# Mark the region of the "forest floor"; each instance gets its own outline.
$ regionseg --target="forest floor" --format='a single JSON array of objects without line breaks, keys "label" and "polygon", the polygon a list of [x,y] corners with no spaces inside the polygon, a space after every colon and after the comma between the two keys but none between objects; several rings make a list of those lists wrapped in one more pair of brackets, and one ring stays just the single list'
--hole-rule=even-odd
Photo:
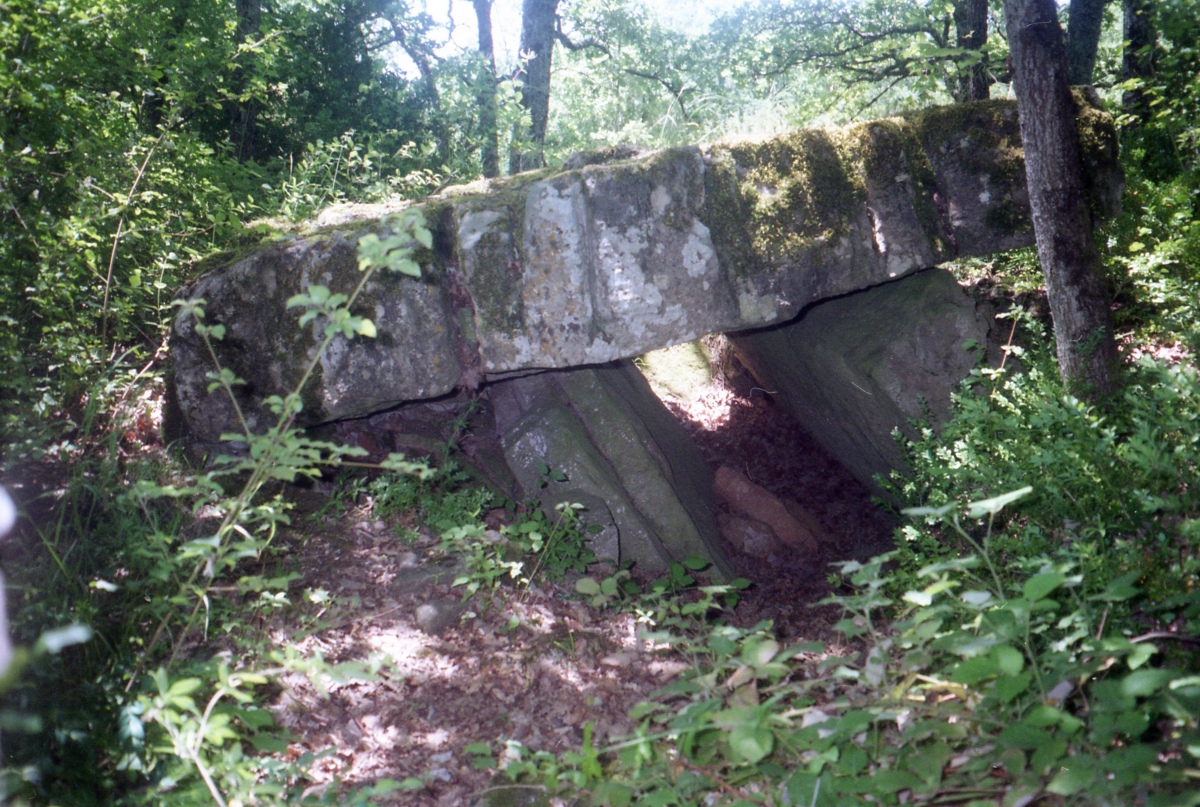
[{"label": "forest floor", "polygon": [[[287,676],[273,706],[279,722],[293,734],[287,755],[317,754],[313,787],[368,786],[382,779],[423,781],[422,790],[395,792],[386,803],[413,805],[466,805],[506,779],[495,772],[521,748],[556,753],[580,748],[585,725],[593,723],[592,743],[598,748],[634,729],[627,716],[631,708],[691,666],[688,658],[642,639],[633,613],[595,610],[575,593],[572,581],[536,580],[526,589],[508,585],[482,590],[467,602],[452,582],[461,568],[439,550],[439,537],[418,524],[374,519],[363,505],[336,516],[315,516],[328,493],[313,489],[299,503],[286,570],[300,575],[291,591],[320,592],[315,599],[259,626],[268,643],[291,643],[304,653],[319,651],[327,661],[342,663],[384,657],[385,665],[370,679],[328,684],[326,696],[302,675]],[[781,641],[838,643],[832,626],[842,615],[835,607],[812,607],[831,592],[828,562],[887,551],[894,527],[893,519],[872,503],[867,490],[821,450],[770,398],[722,381],[688,402],[668,402],[710,464],[735,467],[775,494],[795,500],[819,519],[839,550],[827,557],[773,556],[769,561],[729,552],[737,573],[753,582],[736,607],[722,617],[743,628],[771,619]],[[501,511],[488,513],[489,527],[498,527],[505,517]],[[418,534],[412,543],[398,536]]]}]

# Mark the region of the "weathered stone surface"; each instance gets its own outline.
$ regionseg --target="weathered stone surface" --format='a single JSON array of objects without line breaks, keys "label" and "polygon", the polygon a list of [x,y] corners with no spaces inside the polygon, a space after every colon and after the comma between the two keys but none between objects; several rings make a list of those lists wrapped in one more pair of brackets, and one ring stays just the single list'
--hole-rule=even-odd
[{"label": "weathered stone surface", "polygon": [[951,394],[979,360],[979,351],[987,348],[990,325],[989,312],[978,307],[947,271],[935,269],[815,306],[791,324],[733,337],[740,358],[814,437],[859,479],[874,488],[873,476],[902,468],[902,457],[891,435],[894,428],[907,429],[910,419],[942,422],[948,413]]},{"label": "weathered stone surface", "polygon": [[[543,507],[550,508],[564,501],[584,504],[583,522],[603,528],[591,543],[596,556],[615,561],[632,560],[645,570],[663,571],[669,561],[694,556],[712,558],[720,574],[728,574],[709,503],[711,476],[701,456],[629,361],[618,365],[541,374],[494,384],[489,392],[510,467],[527,493],[539,495]],[[542,466],[564,473],[567,481],[546,480],[541,472]]]},{"label": "weathered stone surface", "polygon": [[460,599],[442,599],[424,603],[418,606],[415,611],[415,620],[418,626],[424,633],[435,636],[443,634],[447,630],[458,625],[463,614],[466,610],[466,604]]},{"label": "weathered stone surface", "polygon": [[763,559],[770,559],[772,555],[778,555],[783,547],[770,526],[760,521],[746,517],[726,514],[718,515],[718,522],[722,537],[741,553]]},{"label": "weathered stone surface", "polygon": [[474,303],[476,329],[484,371],[493,374],[533,368],[565,367],[608,362],[734,326],[739,319],[732,291],[716,259],[707,227],[700,221],[704,200],[704,161],[699,149],[692,147],[662,151],[637,162],[591,166],[533,182],[521,189],[516,205],[488,195],[456,204],[457,253],[464,286]]},{"label": "weathered stone surface", "polygon": [[[314,284],[349,293],[359,281],[355,244],[357,239],[336,232],[321,240],[295,240],[251,255],[218,273],[207,275],[185,290],[187,298],[206,300],[206,323],[226,325],[224,340],[213,343],[222,364],[248,383],[237,388],[239,403],[251,431],[262,431],[275,420],[262,406],[261,401],[269,395],[285,395],[297,385],[312,362],[323,337],[323,320],[299,327],[299,311],[286,309],[287,299]],[[404,401],[437,397],[455,388],[461,372],[455,351],[447,290],[435,271],[420,280],[383,273],[376,274],[364,290],[357,309],[374,321],[379,335],[373,340],[335,338],[319,362],[303,394],[304,422],[317,423],[368,414]],[[215,441],[222,432],[242,432],[228,397],[220,390],[207,392],[213,363],[191,317],[182,313],[175,321],[172,339],[176,397],[194,436]]]},{"label": "weathered stone surface", "polygon": [[[311,383],[300,422],[310,424],[373,411],[517,372],[602,363],[703,336],[785,321],[813,302],[875,285],[945,260],[1031,243],[1015,105],[987,101],[825,131],[806,131],[757,143],[675,148],[606,164],[580,160],[576,170],[531,173],[454,189],[419,204],[436,235],[434,249],[419,254],[426,278],[378,277],[355,312],[375,319],[379,338],[337,342]],[[367,218],[404,206],[388,205],[327,210],[309,235],[264,249],[200,280],[182,295],[208,299],[209,322],[225,323],[230,335],[217,347],[219,358],[250,383],[239,394],[255,429],[263,425],[254,400],[289,391],[314,350],[320,322],[299,328],[299,312],[285,310],[286,298],[314,282],[348,293],[357,281],[353,250]],[[210,360],[186,315],[179,316],[172,339],[181,409],[194,434],[208,440],[237,426],[229,403],[205,392]],[[1088,108],[1082,113],[1088,162],[1098,177],[1096,198],[1112,198],[1112,124]]]},{"label": "weathered stone surface", "polygon": [[714,495],[728,503],[733,511],[768,526],[776,538],[784,544],[811,554],[818,550],[823,531],[809,519],[797,519],[792,512],[800,507],[788,508],[784,501],[736,470],[723,465],[715,474],[713,489]]}]

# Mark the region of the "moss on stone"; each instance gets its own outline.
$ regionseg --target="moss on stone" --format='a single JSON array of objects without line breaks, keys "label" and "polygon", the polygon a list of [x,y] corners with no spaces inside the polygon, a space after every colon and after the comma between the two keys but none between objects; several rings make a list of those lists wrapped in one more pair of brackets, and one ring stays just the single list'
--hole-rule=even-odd
[{"label": "moss on stone", "polygon": [[1024,182],[1024,154],[1019,128],[1009,123],[1017,113],[1015,105],[1012,101],[991,100],[938,107],[907,113],[903,116],[909,123],[929,154],[943,153],[953,149],[961,152],[967,168],[980,174],[986,174],[1001,186],[1007,187]]},{"label": "moss on stone", "polygon": [[720,259],[739,274],[752,273],[765,264],[781,265],[794,261],[804,251],[835,243],[839,237],[846,235],[865,197],[865,187],[847,162],[845,152],[837,141],[845,136],[843,131],[805,130],[761,142],[714,146],[709,149],[706,188],[707,199],[705,222],[712,232]]},{"label": "moss on stone", "polygon": [[1116,217],[1120,212],[1120,197],[1125,183],[1119,161],[1119,139],[1113,119],[1103,108],[1099,98],[1091,88],[1073,88],[1073,94],[1076,105],[1076,121],[1084,173],[1085,188],[1092,215],[1098,218]]},{"label": "moss on stone", "polygon": [[223,248],[190,263],[187,272],[187,277],[189,281],[215,270],[222,270],[258,253],[269,251],[278,245],[280,241],[290,239],[292,235],[275,230],[268,230],[257,227],[249,227],[244,230]]},{"label": "moss on stone", "polygon": [[525,187],[508,188],[501,196],[491,198],[480,209],[498,213],[502,216],[480,238],[472,250],[475,268],[467,284],[475,311],[475,317],[482,331],[510,336],[523,333],[525,328],[523,299],[525,258],[524,253]]},{"label": "moss on stone", "polygon": [[934,198],[937,191],[936,174],[912,122],[903,116],[855,125],[847,128],[842,139],[847,161],[861,166],[864,184],[880,186],[903,184],[909,194],[913,210],[922,229],[938,252],[944,251],[943,228]]}]

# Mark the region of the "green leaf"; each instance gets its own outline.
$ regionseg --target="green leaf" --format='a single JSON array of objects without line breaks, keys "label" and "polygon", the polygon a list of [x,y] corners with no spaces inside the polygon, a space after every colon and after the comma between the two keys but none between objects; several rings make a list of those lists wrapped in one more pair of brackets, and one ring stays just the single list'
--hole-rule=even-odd
[{"label": "green leaf", "polygon": [[968,517],[975,519],[981,518],[985,515],[995,515],[1005,506],[1022,498],[1034,490],[1030,485],[1017,490],[995,497],[968,504]]},{"label": "green leaf", "polygon": [[289,744],[287,740],[279,737],[268,735],[252,735],[247,739],[256,750],[266,753],[282,753],[287,751]]},{"label": "green leaf", "polygon": [[1021,652],[1008,645],[998,645],[993,647],[990,654],[995,660],[1002,674],[1009,676],[1016,676],[1024,669],[1025,657]]},{"label": "green leaf", "polygon": [[1154,694],[1165,684],[1174,677],[1175,673],[1169,670],[1152,668],[1137,670],[1131,673],[1121,681],[1121,692],[1125,695],[1131,697],[1146,697]]},{"label": "green leaf", "polygon": [[1008,703],[1027,690],[1032,680],[1032,674],[1027,671],[1018,675],[1000,677],[995,682],[993,691],[996,698],[1002,703]]},{"label": "green leaf", "polygon": [[778,653],[781,646],[776,640],[765,640],[760,642],[748,643],[746,649],[743,654],[743,658],[748,665],[756,668],[761,667],[771,661]]},{"label": "green leaf", "polygon": [[203,684],[202,680],[198,678],[185,678],[174,682],[169,688],[166,694],[173,697],[186,696],[198,690]]},{"label": "green leaf", "polygon": [[388,262],[388,268],[405,275],[417,278],[421,277],[422,273],[421,266],[411,259],[406,258]]},{"label": "green leaf", "polygon": [[756,764],[770,754],[774,745],[774,734],[768,729],[762,726],[745,725],[735,728],[729,735],[730,746],[736,755],[750,764]]},{"label": "green leaf", "polygon": [[1134,645],[1134,647],[1127,658],[1127,664],[1131,670],[1136,670],[1147,662],[1158,650],[1154,644],[1146,642]]},{"label": "green leaf", "polygon": [[934,508],[930,507],[924,507],[908,508],[901,510],[902,514],[917,518],[929,518],[940,519],[957,508],[957,503],[953,503]]},{"label": "green leaf", "polygon": [[983,608],[993,600],[993,596],[991,592],[979,590],[972,590],[961,593],[960,597],[963,602],[970,607],[975,608]]},{"label": "green leaf", "polygon": [[1142,574],[1141,570],[1124,574],[1112,580],[1101,594],[1096,596],[1096,600],[1111,602],[1127,600],[1137,595],[1139,591],[1135,584]]},{"label": "green leaf", "polygon": [[1001,671],[999,664],[990,656],[979,656],[962,661],[954,670],[951,676],[952,681],[970,686],[988,678],[998,675]]},{"label": "green leaf", "polygon": [[700,571],[704,569],[709,565],[709,561],[701,557],[689,556],[682,561],[683,565],[689,569],[695,571]]},{"label": "green leaf", "polygon": [[1069,796],[1077,793],[1090,785],[1095,781],[1097,770],[1096,760],[1086,755],[1078,755],[1064,760],[1063,768],[1051,781],[1045,789],[1050,793],[1061,796]]},{"label": "green leaf", "polygon": [[1004,745],[1025,750],[1031,750],[1040,748],[1051,742],[1053,738],[1045,730],[1029,725],[1026,721],[1021,721],[1006,728],[998,735],[998,739]]},{"label": "green leaf", "polygon": [[909,590],[903,596],[904,600],[923,607],[928,606],[932,603],[932,595],[924,591]]},{"label": "green leaf", "polygon": [[593,596],[601,593],[601,585],[591,578],[581,578],[576,582],[575,587],[576,592],[588,596]]},{"label": "green leaf", "polygon": [[1128,248],[1131,253],[1136,253],[1141,251],[1145,249],[1145,244],[1139,241],[1134,241],[1130,243]]},{"label": "green leaf", "polygon": [[375,338],[377,334],[376,328],[371,319],[363,318],[357,323],[356,330],[359,334],[367,338]]},{"label": "green leaf", "polygon": [[626,807],[632,803],[634,791],[630,785],[612,780],[600,782],[593,791],[592,800],[592,805],[605,805],[605,807]]},{"label": "green leaf", "polygon": [[870,777],[869,783],[869,792],[885,794],[891,794],[905,789],[919,792],[923,784],[921,780],[912,774],[904,771],[885,770],[877,772]]},{"label": "green leaf", "polygon": [[1025,597],[1032,602],[1042,599],[1061,585],[1066,579],[1066,575],[1056,572],[1038,574],[1026,582],[1023,589]]}]

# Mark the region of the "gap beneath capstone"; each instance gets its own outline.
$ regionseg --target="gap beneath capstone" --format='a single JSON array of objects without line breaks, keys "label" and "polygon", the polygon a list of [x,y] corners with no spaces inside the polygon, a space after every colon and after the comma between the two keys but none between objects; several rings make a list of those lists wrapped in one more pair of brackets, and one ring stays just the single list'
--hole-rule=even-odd
[{"label": "gap beneath capstone", "polygon": [[713,512],[722,527],[722,545],[738,575],[753,580],[759,589],[756,598],[773,605],[813,603],[827,592],[826,580],[832,561],[866,558],[891,549],[895,520],[872,501],[870,491],[843,466],[823,449],[739,361],[736,350],[726,337],[719,335],[645,355],[636,363],[665,407],[678,421],[714,472],[723,467],[737,472],[782,501],[792,502],[817,521],[824,535],[818,553],[804,552],[776,541],[774,547],[737,546],[737,508],[714,494],[712,501]]}]

